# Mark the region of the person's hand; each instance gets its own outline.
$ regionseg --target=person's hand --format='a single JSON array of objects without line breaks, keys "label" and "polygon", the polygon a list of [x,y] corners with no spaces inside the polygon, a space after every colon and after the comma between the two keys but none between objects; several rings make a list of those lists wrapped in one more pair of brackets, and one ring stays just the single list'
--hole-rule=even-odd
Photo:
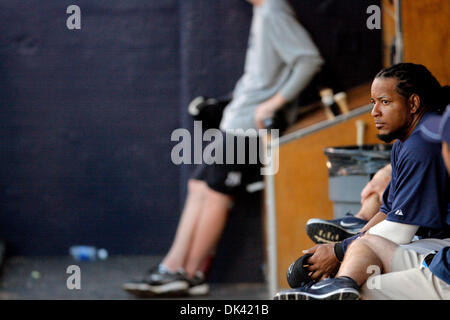
[{"label": "person's hand", "polygon": [[336,256],[334,252],[334,244],[319,244],[309,249],[302,252],[305,254],[313,254],[307,261],[308,265],[307,269],[311,272],[310,277],[314,280],[321,280],[332,277],[337,271],[339,267],[340,263]]},{"label": "person's hand", "polygon": [[269,101],[266,101],[261,104],[256,108],[254,117],[255,119],[256,125],[258,129],[264,129],[264,120],[273,117],[276,110],[275,106]]},{"label": "person's hand", "polygon": [[267,100],[256,107],[254,117],[256,125],[258,129],[264,129],[264,120],[273,117],[276,111],[284,105],[287,101],[279,94],[275,94],[273,97]]},{"label": "person's hand", "polygon": [[392,168],[390,164],[379,170],[373,177],[369,183],[364,187],[361,193],[361,203],[363,203],[370,195],[374,193],[378,194],[380,202],[382,201],[382,196],[385,190],[391,179]]}]

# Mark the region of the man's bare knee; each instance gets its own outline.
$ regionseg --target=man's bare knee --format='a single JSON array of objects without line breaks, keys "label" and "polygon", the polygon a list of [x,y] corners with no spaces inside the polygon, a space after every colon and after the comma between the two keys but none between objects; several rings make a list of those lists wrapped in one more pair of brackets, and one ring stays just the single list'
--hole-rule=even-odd
[{"label": "man's bare knee", "polygon": [[207,192],[208,188],[206,182],[200,180],[190,179],[188,181],[188,192],[189,196],[194,197],[204,198]]},{"label": "man's bare knee", "polygon": [[378,256],[377,250],[378,244],[377,246],[377,242],[385,240],[385,239],[380,237],[366,234],[361,237],[355,240],[350,243],[346,252],[346,256],[352,254],[356,252],[358,254],[363,251],[370,251]]},{"label": "man's bare knee", "polygon": [[364,237],[361,237],[351,242],[348,247],[347,252],[347,253],[351,254],[352,251],[356,251],[362,248],[363,247],[368,247],[370,248]]},{"label": "man's bare knee", "polygon": [[397,246],[395,243],[385,238],[378,235],[377,235],[366,233],[360,238],[365,241],[365,243],[375,250],[378,251],[384,249],[382,248]]},{"label": "man's bare knee", "polygon": [[390,272],[391,268],[392,259],[396,249],[399,248],[397,244],[387,239],[377,235],[366,234],[361,238],[365,243],[378,257],[381,261],[383,265],[384,272]]},{"label": "man's bare knee", "polygon": [[205,190],[207,186],[205,182],[201,180],[191,179],[189,179],[188,182],[188,191],[191,192],[196,192],[203,191]]},{"label": "man's bare knee", "polygon": [[225,201],[227,202],[232,201],[232,196],[229,195],[215,190],[206,185],[205,188],[205,196],[212,200],[221,201]]}]

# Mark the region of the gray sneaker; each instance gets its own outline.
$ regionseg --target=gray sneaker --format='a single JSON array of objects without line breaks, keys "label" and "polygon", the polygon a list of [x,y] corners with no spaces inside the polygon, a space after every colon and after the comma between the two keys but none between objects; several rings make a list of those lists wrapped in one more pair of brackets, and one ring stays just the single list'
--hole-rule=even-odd
[{"label": "gray sneaker", "polygon": [[209,293],[210,289],[209,285],[206,282],[203,272],[199,271],[197,271],[193,278],[189,279],[188,278],[189,283],[188,294],[191,296],[197,296],[206,295]]},{"label": "gray sneaker", "polygon": [[178,296],[187,294],[190,284],[185,275],[184,271],[181,269],[175,272],[171,272],[161,265],[159,265],[152,268],[145,274],[143,278],[132,280],[123,284],[122,288],[126,291],[137,296],[141,297],[174,296]]}]

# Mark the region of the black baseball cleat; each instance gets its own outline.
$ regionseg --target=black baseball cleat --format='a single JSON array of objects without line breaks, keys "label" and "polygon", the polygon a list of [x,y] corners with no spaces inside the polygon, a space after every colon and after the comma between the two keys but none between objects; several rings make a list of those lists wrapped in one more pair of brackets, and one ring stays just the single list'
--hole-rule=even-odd
[{"label": "black baseball cleat", "polygon": [[312,282],[302,287],[288,290],[281,291],[274,296],[274,300],[357,300],[360,298],[359,287],[354,280],[348,277],[339,277],[337,278],[331,278],[320,281],[316,283]]},{"label": "black baseball cleat", "polygon": [[306,227],[306,231],[311,240],[318,244],[330,243],[334,243],[339,242],[356,234],[364,227],[367,221],[356,217],[349,213],[347,213],[345,217],[332,220],[316,219],[312,219],[308,220]]},{"label": "black baseball cleat", "polygon": [[175,272],[169,271],[164,266],[159,265],[152,268],[146,273],[142,279],[133,280],[123,284],[122,288],[128,292],[139,297],[161,297],[180,296],[187,295],[190,285],[183,270],[179,270]]}]

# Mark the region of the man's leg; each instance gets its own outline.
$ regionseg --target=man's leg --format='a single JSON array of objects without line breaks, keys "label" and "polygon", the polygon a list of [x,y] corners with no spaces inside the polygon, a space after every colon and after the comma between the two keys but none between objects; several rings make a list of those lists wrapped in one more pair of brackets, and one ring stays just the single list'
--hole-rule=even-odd
[{"label": "man's leg", "polygon": [[[393,242],[381,237],[373,235],[367,235],[362,238],[354,242],[350,247],[338,272],[337,277],[347,276],[353,279],[361,288],[361,294],[364,299],[379,300],[390,299],[446,299],[449,295],[449,290],[445,290],[446,287],[441,280],[435,277],[428,269],[420,268],[421,262],[424,256],[410,250],[406,250],[397,245]],[[377,272],[381,273],[371,276],[372,272]]]},{"label": "man's leg", "polygon": [[188,183],[188,192],[185,204],[171,248],[165,257],[162,262],[166,267],[173,271],[175,271],[180,268],[184,268],[185,261],[194,236],[194,233],[205,204],[206,196],[209,189],[204,181],[190,179]]},{"label": "man's leg", "polygon": [[[392,242],[381,237],[373,235],[366,235],[351,244],[345,256],[341,266],[335,278],[322,280],[314,285],[283,291],[276,295],[275,299],[354,299],[357,293],[353,290],[358,290],[364,299],[450,299],[450,290],[447,284],[432,274],[428,268],[421,268],[421,262],[425,256],[411,250],[406,250]],[[371,275],[375,272],[380,274]]]},{"label": "man's leg", "polygon": [[365,236],[353,242],[350,246],[347,252],[336,276],[337,277],[344,276],[352,278],[360,286],[365,283],[372,273],[376,268],[380,272],[386,273],[392,271],[392,261],[394,254],[398,247],[395,243],[381,237],[372,235],[365,235]]},{"label": "man's leg", "polygon": [[[155,296],[184,294],[189,288],[190,284],[182,273],[177,272],[179,269],[184,268],[185,263],[200,217],[204,207],[208,188],[205,182],[191,178],[188,183],[188,192],[185,204],[171,248],[159,266],[148,271],[143,278],[132,280],[123,284],[123,289],[133,294],[140,296]],[[200,167],[197,173],[201,173],[203,169]]]},{"label": "man's leg", "polygon": [[373,193],[363,200],[361,210],[354,216],[360,219],[368,221],[374,217],[379,211],[381,206],[381,202],[378,195],[379,194]]},{"label": "man's leg", "polygon": [[198,217],[198,223],[196,224],[194,233],[185,264],[185,268],[189,278],[191,277],[198,271],[199,271],[212,250],[215,248],[223,232],[227,219],[232,200],[231,196],[215,191],[208,187],[207,187],[201,211]]},{"label": "man's leg", "polygon": [[306,225],[306,231],[309,237],[316,243],[333,243],[341,241],[358,233],[366,224],[370,219],[378,213],[381,206],[378,194],[374,193],[364,199],[361,209],[355,216],[351,215],[344,216],[346,217],[331,220],[319,219],[310,219]]},{"label": "man's leg", "polygon": [[[377,271],[381,273],[383,269],[390,269],[391,260],[394,253],[398,247],[396,244],[377,236],[369,235],[356,240],[351,244],[346,253],[343,261],[335,278],[328,278],[320,281],[312,285],[306,285],[302,287],[278,292],[274,299],[330,299],[334,300],[347,299],[356,299],[360,297],[360,286],[367,281],[372,272]],[[377,252],[382,248],[382,253]]]},{"label": "man's leg", "polygon": [[[413,250],[409,250],[402,246],[395,248],[392,255],[392,248],[386,248],[385,245],[391,246],[392,242],[383,239],[372,235],[368,239],[369,244],[383,262],[383,274],[371,277],[368,281],[363,284],[360,290],[363,299],[378,300],[386,300],[401,299],[405,300],[416,299],[450,299],[450,289],[448,285],[433,274],[428,268],[424,268],[421,264],[426,254],[421,254]],[[380,241],[378,239],[384,240]]]},{"label": "man's leg", "polygon": [[346,216],[342,218],[330,220],[318,219],[311,219],[307,222],[306,229],[308,236],[316,243],[331,243],[341,241],[359,232],[367,222],[373,218],[378,213],[381,206],[381,199],[383,193],[391,179],[391,165],[389,164],[377,172],[371,180],[364,188],[361,193],[361,200],[362,206],[359,212],[354,216]]},{"label": "man's leg", "polygon": [[[363,285],[360,290],[362,298],[366,300],[446,300],[450,299],[450,287],[443,281],[437,277],[427,268],[416,267],[400,271],[388,273],[375,276]],[[415,252],[410,250],[399,249],[396,255],[405,257],[409,256],[414,258],[417,257],[422,257]]]}]

